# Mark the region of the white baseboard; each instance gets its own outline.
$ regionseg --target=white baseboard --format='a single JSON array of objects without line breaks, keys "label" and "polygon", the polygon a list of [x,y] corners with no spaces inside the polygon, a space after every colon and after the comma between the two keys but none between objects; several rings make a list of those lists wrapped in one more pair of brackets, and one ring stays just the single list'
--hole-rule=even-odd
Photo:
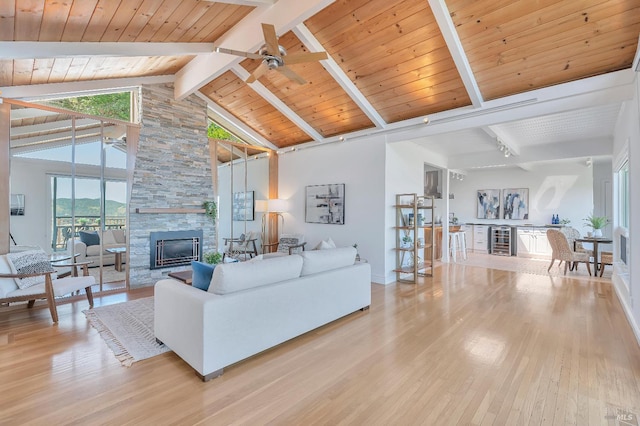
[{"label": "white baseboard", "polygon": [[621,305],[634,334],[636,339],[636,343],[640,346],[640,328],[633,315],[631,307],[628,303],[628,300],[626,296],[626,292],[624,289],[626,287],[623,281],[615,273],[612,277],[613,286],[617,297]]}]

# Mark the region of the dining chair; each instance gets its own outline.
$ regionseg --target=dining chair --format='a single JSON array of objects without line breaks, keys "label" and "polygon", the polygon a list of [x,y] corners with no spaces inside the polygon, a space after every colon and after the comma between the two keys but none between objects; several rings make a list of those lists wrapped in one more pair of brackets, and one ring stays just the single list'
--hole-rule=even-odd
[{"label": "dining chair", "polygon": [[551,263],[548,268],[548,271],[550,271],[556,260],[560,260],[560,265],[564,260],[565,264],[564,273],[566,275],[568,268],[574,263],[585,263],[590,276],[591,274],[590,261],[590,257],[588,253],[573,251],[565,234],[559,230],[551,229],[547,229],[547,236],[552,249],[552,258]]}]

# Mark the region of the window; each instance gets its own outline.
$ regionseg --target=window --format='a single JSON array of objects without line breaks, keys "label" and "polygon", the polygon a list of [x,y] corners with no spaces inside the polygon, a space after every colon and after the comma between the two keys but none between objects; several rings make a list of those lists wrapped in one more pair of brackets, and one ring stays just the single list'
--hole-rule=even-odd
[{"label": "window", "polygon": [[627,159],[617,172],[618,190],[618,210],[619,214],[618,221],[618,225],[627,229],[629,228],[629,217],[630,213],[629,200],[629,163]]}]

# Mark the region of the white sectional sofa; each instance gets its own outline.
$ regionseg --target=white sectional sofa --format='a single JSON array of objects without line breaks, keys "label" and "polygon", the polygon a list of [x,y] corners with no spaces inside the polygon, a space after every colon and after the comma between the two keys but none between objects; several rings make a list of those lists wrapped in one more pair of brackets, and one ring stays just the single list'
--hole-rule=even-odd
[{"label": "white sectional sofa", "polygon": [[353,247],[311,251],[296,255],[218,265],[215,269],[207,292],[171,279],[161,280],[155,284],[155,336],[189,364],[204,381],[222,374],[223,368],[358,310],[368,309],[371,299],[371,269],[368,263],[354,263],[356,251]]},{"label": "white sectional sofa", "polygon": [[[115,254],[106,251],[107,249],[118,248],[122,248],[126,247],[125,229],[108,229],[104,231],[102,244],[103,250],[103,265],[115,265]],[[70,238],[67,243],[67,253],[80,254],[76,259],[77,262],[93,261],[90,267],[99,266],[100,250],[100,245],[91,245],[87,246],[79,237],[76,237],[72,247]]]}]

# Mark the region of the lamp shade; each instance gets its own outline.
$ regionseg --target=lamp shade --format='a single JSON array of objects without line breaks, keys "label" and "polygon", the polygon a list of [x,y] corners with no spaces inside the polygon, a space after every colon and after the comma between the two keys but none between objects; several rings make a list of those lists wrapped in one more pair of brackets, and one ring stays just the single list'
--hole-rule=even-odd
[{"label": "lamp shade", "polygon": [[271,199],[269,200],[268,201],[268,211],[271,212],[277,213],[278,212],[286,212],[288,209],[288,203],[286,200],[282,199]]},{"label": "lamp shade", "polygon": [[268,212],[268,200],[256,200],[255,203],[255,211],[258,212]]}]

